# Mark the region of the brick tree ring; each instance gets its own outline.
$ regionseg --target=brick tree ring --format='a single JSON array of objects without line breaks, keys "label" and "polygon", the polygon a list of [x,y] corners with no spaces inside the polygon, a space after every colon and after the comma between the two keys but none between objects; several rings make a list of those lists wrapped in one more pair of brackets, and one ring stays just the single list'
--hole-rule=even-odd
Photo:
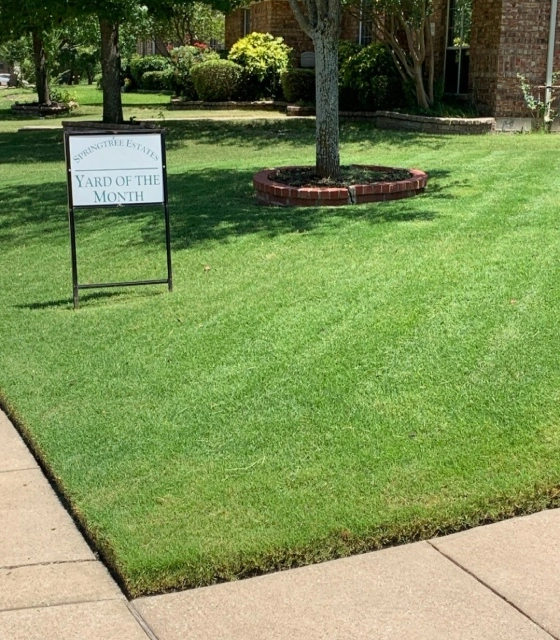
[{"label": "brick tree ring", "polygon": [[[292,187],[274,180],[280,170],[298,169],[303,167],[279,167],[260,171],[253,176],[253,183],[259,203],[283,206],[335,206],[395,200],[414,196],[423,192],[426,186],[428,175],[423,171],[416,169],[406,169],[410,174],[410,178],[391,182],[378,182],[370,184],[357,184],[346,187]],[[371,165],[352,165],[357,168],[375,171],[394,171],[395,168],[384,167]]]}]

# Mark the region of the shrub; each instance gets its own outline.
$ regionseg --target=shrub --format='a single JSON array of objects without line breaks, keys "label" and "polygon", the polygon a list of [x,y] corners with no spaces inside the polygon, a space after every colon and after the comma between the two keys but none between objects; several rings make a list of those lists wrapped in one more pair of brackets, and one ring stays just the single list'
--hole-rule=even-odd
[{"label": "shrub", "polygon": [[210,60],[194,65],[191,70],[191,76],[197,95],[201,100],[212,101],[226,101],[231,99],[236,96],[240,79],[242,75],[242,68],[237,64],[231,61],[218,59],[216,60]]},{"label": "shrub", "polygon": [[340,69],[341,103],[347,101],[349,96],[353,96],[354,105],[350,108],[358,108],[369,110],[392,108],[404,104],[404,95],[403,82],[388,47],[381,43],[374,43],[363,48],[345,61]]},{"label": "shrub", "polygon": [[357,110],[359,103],[359,99],[357,91],[355,89],[345,85],[342,78],[344,69],[347,62],[351,57],[357,54],[362,50],[363,46],[353,41],[340,40],[338,46],[339,89],[339,106],[341,110]]},{"label": "shrub", "polygon": [[175,48],[170,51],[170,56],[173,72],[169,80],[169,84],[168,88],[174,91],[176,95],[181,95],[188,99],[195,99],[197,96],[191,77],[191,68],[196,64],[211,60],[217,60],[220,56],[214,51],[210,49],[197,46],[184,46]]},{"label": "shrub", "polygon": [[170,88],[172,73],[172,69],[167,69],[162,71],[147,71],[142,74],[140,88],[144,90],[162,91]]},{"label": "shrub", "polygon": [[291,48],[286,45],[281,37],[276,38],[270,34],[253,33],[236,42],[231,49],[228,56],[229,60],[242,66],[244,70],[242,81],[243,97],[247,99],[275,98],[281,94],[281,84],[280,79],[281,75],[288,67]]},{"label": "shrub", "polygon": [[146,72],[159,71],[163,71],[170,67],[171,63],[170,59],[166,57],[158,55],[143,56],[135,55],[131,57],[129,65],[129,72],[133,82],[133,87],[136,88],[142,87],[142,77]]},{"label": "shrub", "polygon": [[315,73],[313,69],[299,68],[292,68],[285,71],[281,76],[281,80],[284,96],[288,102],[292,102],[315,103]]},{"label": "shrub", "polygon": [[68,90],[51,88],[50,93],[51,100],[56,103],[62,104],[66,104],[71,111],[79,107],[79,103],[77,102],[75,94],[71,94]]},{"label": "shrub", "polygon": [[343,68],[347,60],[358,53],[362,50],[363,46],[355,42],[351,41],[344,40],[340,40],[338,46],[338,55],[339,71]]}]

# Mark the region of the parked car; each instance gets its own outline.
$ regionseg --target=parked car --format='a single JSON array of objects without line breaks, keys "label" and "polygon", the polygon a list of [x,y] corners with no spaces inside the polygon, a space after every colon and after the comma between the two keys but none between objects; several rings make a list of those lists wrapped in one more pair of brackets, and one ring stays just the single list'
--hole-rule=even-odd
[{"label": "parked car", "polygon": [[0,74],[0,86],[8,86],[10,82],[11,78],[11,75],[9,74]]}]

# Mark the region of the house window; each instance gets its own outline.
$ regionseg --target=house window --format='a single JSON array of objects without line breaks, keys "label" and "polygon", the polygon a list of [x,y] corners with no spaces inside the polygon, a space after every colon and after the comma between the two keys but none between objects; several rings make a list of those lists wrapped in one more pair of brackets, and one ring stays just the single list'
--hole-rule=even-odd
[{"label": "house window", "polygon": [[358,38],[358,43],[365,46],[371,44],[373,41],[373,7],[372,0],[361,0],[360,5],[360,14]]},{"label": "house window", "polygon": [[472,18],[472,8],[473,0],[449,0],[448,13],[447,43],[445,62],[445,92],[451,94],[468,94],[470,51],[469,52]]},{"label": "house window", "polygon": [[251,33],[250,9],[246,8],[244,9],[243,10],[243,36],[245,36]]}]

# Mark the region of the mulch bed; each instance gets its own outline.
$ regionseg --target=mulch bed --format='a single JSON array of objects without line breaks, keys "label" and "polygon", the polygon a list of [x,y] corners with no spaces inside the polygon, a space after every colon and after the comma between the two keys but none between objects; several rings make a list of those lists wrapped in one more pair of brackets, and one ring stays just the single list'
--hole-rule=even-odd
[{"label": "mulch bed", "polygon": [[297,188],[330,187],[349,187],[353,185],[367,185],[382,182],[394,182],[409,179],[412,174],[406,169],[393,169],[381,171],[365,167],[350,165],[341,167],[341,174],[337,179],[327,178],[320,178],[315,171],[315,167],[302,167],[286,168],[278,170],[274,177],[274,182]]}]

